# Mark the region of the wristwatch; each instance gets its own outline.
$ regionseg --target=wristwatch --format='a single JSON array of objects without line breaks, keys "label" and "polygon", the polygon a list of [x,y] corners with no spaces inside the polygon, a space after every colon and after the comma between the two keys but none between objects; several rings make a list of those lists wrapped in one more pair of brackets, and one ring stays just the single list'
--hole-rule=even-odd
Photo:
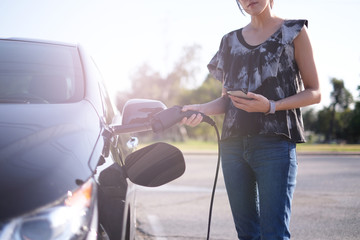
[{"label": "wristwatch", "polygon": [[269,111],[265,113],[265,115],[272,114],[274,114],[276,110],[276,106],[274,101],[273,100],[269,100],[270,106],[270,107]]}]

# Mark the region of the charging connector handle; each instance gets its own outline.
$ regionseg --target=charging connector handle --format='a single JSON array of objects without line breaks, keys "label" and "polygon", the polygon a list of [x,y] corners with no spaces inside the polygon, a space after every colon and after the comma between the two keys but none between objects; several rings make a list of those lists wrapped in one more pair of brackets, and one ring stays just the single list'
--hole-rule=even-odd
[{"label": "charging connector handle", "polygon": [[213,126],[215,125],[215,123],[213,119],[206,115],[197,111],[193,111],[191,110],[183,112],[181,106],[175,106],[170,108],[169,108],[162,111],[154,115],[151,121],[152,130],[156,133],[157,133],[166,129],[176,124],[182,120],[185,117],[189,118],[190,117],[194,114],[199,114],[199,113],[203,116],[202,122],[206,122]]}]

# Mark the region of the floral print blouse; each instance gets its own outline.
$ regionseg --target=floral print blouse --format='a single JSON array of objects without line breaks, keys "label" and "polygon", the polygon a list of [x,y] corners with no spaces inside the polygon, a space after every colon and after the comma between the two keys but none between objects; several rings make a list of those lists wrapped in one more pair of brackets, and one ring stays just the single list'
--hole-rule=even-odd
[{"label": "floral print blouse", "polygon": [[[228,90],[237,90],[242,89],[262,95],[269,99],[275,101],[296,94],[303,89],[302,81],[298,67],[295,61],[293,40],[297,37],[304,25],[307,25],[307,20],[285,20],[280,28],[263,43],[257,46],[248,45],[244,40],[242,36],[242,29],[235,30],[227,34],[222,38],[219,50],[208,64],[208,68],[211,74],[217,79],[223,82],[223,86]],[[249,113],[237,108],[229,101],[225,114],[222,132],[222,140],[234,137],[264,134],[273,135],[281,135],[296,143],[305,142],[303,122],[300,109],[294,109],[282,111],[278,111],[274,114],[265,115],[264,113]]]}]

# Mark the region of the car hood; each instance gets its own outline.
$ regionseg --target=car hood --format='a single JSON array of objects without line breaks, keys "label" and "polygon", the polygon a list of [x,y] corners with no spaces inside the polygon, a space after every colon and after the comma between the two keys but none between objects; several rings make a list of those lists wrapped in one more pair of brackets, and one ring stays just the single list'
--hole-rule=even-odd
[{"label": "car hood", "polygon": [[65,104],[0,104],[0,217],[0,221],[28,212],[57,200],[62,197],[69,191],[73,190],[77,187],[76,182],[83,181],[89,178],[92,173],[88,164],[91,155],[100,133],[100,125],[99,118],[91,104],[85,100],[77,103]]}]

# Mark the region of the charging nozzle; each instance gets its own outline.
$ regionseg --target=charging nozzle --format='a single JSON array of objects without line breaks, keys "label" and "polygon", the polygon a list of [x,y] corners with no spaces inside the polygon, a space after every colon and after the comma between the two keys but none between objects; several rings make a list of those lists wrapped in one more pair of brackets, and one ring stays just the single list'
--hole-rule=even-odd
[{"label": "charging nozzle", "polygon": [[170,108],[163,110],[155,114],[151,117],[145,121],[141,121],[137,123],[133,123],[120,125],[115,125],[111,126],[111,131],[113,134],[117,134],[134,132],[138,132],[147,131],[151,130],[156,133],[163,131],[169,128],[178,123],[185,117],[189,118],[194,114],[202,114],[202,122],[205,122],[215,127],[215,123],[213,119],[206,115],[197,111],[193,111],[191,110],[183,112],[181,106],[175,106]]},{"label": "charging nozzle", "polygon": [[175,106],[170,108],[169,108],[162,111],[154,115],[151,122],[152,130],[156,133],[157,133],[166,129],[174,125],[179,122],[185,117],[190,117],[194,114],[199,114],[199,113],[203,116],[202,122],[206,122],[214,127],[215,123],[213,119],[212,119],[208,116],[204,114],[197,111],[193,111],[191,110],[183,112],[181,106]]}]

